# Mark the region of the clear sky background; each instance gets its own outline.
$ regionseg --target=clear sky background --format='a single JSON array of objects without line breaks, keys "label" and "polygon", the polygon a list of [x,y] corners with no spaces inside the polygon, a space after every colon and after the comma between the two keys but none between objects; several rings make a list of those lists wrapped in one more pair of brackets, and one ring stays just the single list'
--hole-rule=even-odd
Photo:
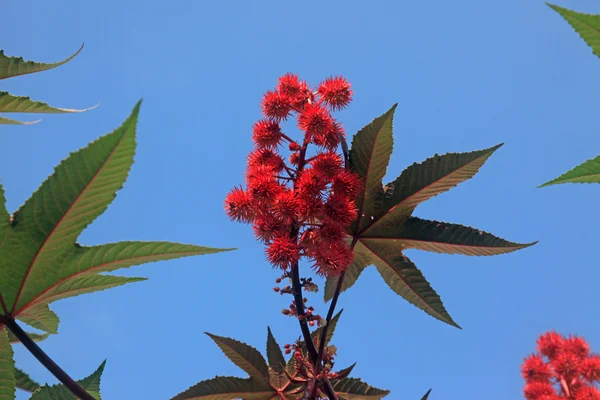
[{"label": "clear sky background", "polygon": [[[246,155],[251,148],[251,126],[259,117],[261,96],[285,72],[296,72],[314,86],[331,74],[342,74],[352,82],[356,100],[337,116],[351,135],[398,102],[394,125],[395,148],[385,182],[392,180],[407,166],[438,153],[475,151],[505,142],[474,178],[416,208],[416,216],[473,226],[515,242],[541,241],[536,246],[506,255],[482,258],[407,251],[441,296],[450,314],[465,329],[459,330],[430,317],[393,293],[371,266],[339,301],[345,311],[332,342],[339,347],[338,367],[358,362],[353,374],[372,385],[393,391],[388,399],[418,400],[431,387],[431,400],[505,400],[522,398],[521,361],[534,348],[537,336],[550,329],[582,335],[600,352],[598,236],[600,221],[600,186],[568,184],[539,189],[535,187],[600,154],[599,110],[600,62],[567,23],[541,1],[308,1],[177,1],[165,2],[112,0],[100,2],[8,2],[3,7],[1,48],[9,55],[50,62],[67,57],[85,41],[85,48],[75,60],[55,70],[1,81],[0,89],[62,107],[85,108],[100,102],[98,109],[78,115],[44,115],[42,123],[32,126],[4,126],[0,135],[0,175],[11,211],[17,209],[52,171],[53,167],[70,153],[121,124],[139,98],[144,98],[138,126],[138,149],[130,177],[107,212],[85,231],[79,242],[90,245],[126,240],[167,240],[218,247],[239,247],[235,252],[157,263],[114,272],[121,275],[150,277],[149,281],[61,301],[51,306],[61,318],[59,332],[41,345],[75,379],[89,375],[107,358],[102,384],[103,399],[168,399],[197,382],[218,375],[244,376],[203,332],[232,337],[246,342],[264,352],[268,324],[281,345],[299,337],[298,322],[279,313],[291,300],[270,291],[278,274],[264,261],[263,246],[255,242],[249,226],[229,222],[223,210],[223,198],[232,186],[242,183]],[[23,347],[16,348],[16,364],[41,382],[57,382]],[[600,5],[591,0],[556,3],[583,12],[600,13]],[[321,314],[327,313],[320,293],[309,298]],[[35,120],[38,115],[18,115],[20,119]]]}]

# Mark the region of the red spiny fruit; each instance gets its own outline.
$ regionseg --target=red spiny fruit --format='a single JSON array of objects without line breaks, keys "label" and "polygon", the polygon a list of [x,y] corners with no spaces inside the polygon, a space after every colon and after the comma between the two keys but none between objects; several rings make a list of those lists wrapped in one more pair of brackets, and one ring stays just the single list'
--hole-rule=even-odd
[{"label": "red spiny fruit", "polygon": [[292,109],[292,99],[287,95],[278,91],[267,91],[265,95],[261,104],[261,107],[264,115],[276,121],[285,120],[289,115]]},{"label": "red spiny fruit", "polygon": [[305,131],[307,136],[313,139],[315,135],[324,135],[328,132],[334,129],[334,124],[329,112],[325,107],[317,103],[313,103],[306,105],[298,117],[298,125],[301,130]]},{"label": "red spiny fruit", "polygon": [[[537,342],[538,353],[527,357],[522,366],[522,374],[526,381],[525,392],[527,400],[553,400],[557,399],[580,400],[600,400],[600,392],[595,385],[600,377],[600,356],[590,353],[589,345],[582,337],[574,336],[566,338],[553,331],[542,335]],[[553,391],[550,395],[547,391],[547,386],[542,385],[549,385]],[[547,361],[543,360],[545,355]]]},{"label": "red spiny fruit", "polygon": [[331,223],[337,223],[346,226],[351,224],[357,218],[357,210],[354,202],[345,196],[333,193],[327,200],[323,208],[323,217]]},{"label": "red spiny fruit", "polygon": [[568,352],[573,354],[579,358],[582,359],[586,358],[589,354],[590,348],[588,344],[583,338],[576,336],[571,336],[564,340],[563,345],[563,351]]},{"label": "red spiny fruit", "polygon": [[[226,197],[226,209],[230,219],[252,223],[256,237],[267,244],[266,255],[272,264],[285,270],[298,263],[300,257],[312,258],[317,273],[324,276],[339,274],[350,264],[353,254],[345,242],[345,229],[356,217],[356,209],[354,201],[361,183],[358,177],[344,168],[342,157],[337,153],[338,147],[345,136],[342,125],[334,120],[330,112],[347,106],[353,96],[350,84],[342,77],[330,77],[320,84],[318,90],[314,91],[297,75],[289,73],[279,78],[275,90],[266,92],[261,103],[262,112],[266,117],[256,122],[252,128],[252,137],[255,147],[249,155],[246,173],[246,189],[236,188]],[[305,136],[295,140],[283,134],[280,122],[287,119],[292,113],[296,114],[298,125]],[[289,160],[283,158],[279,150],[283,140],[289,142],[290,155]],[[306,160],[313,144],[317,146],[314,156]]]},{"label": "red spiny fruit", "polygon": [[342,164],[342,159],[337,153],[330,151],[316,155],[310,163],[312,167],[316,174],[329,181],[341,172]]},{"label": "red spiny fruit", "polygon": [[297,220],[299,212],[299,203],[296,198],[295,193],[291,190],[287,189],[282,191],[276,195],[272,205],[272,210],[275,215],[283,221],[287,223],[291,223],[296,220]]},{"label": "red spiny fruit", "polygon": [[561,350],[564,341],[562,337],[557,333],[552,331],[548,332],[540,337],[537,342],[537,347],[538,351],[547,357],[552,358]]},{"label": "red spiny fruit", "polygon": [[277,89],[282,93],[289,96],[294,106],[301,109],[309,101],[313,101],[314,96],[305,81],[301,80],[296,74],[288,73],[279,78]]},{"label": "red spiny fruit", "polygon": [[334,276],[338,275],[346,269],[350,264],[352,262],[353,254],[352,250],[343,242],[335,242],[330,244],[326,243],[323,243],[313,249],[309,255],[314,259],[315,263],[313,267],[318,275],[323,276]]},{"label": "red spiny fruit", "polygon": [[574,400],[600,400],[600,392],[597,388],[589,386],[584,386],[576,392],[574,396]]},{"label": "red spiny fruit", "polygon": [[281,156],[276,153],[272,150],[267,148],[260,148],[252,151],[248,156],[248,164],[249,168],[252,168],[260,166],[266,166],[272,168],[274,173],[278,173],[282,171],[285,167],[285,163]]},{"label": "red spiny fruit", "polygon": [[356,197],[360,189],[361,183],[360,178],[354,173],[350,171],[344,170],[335,176],[332,180],[332,186],[333,192],[352,198]]},{"label": "red spiny fruit", "polygon": [[334,110],[338,110],[344,108],[351,102],[353,93],[350,83],[343,77],[330,77],[320,84],[317,91],[321,97],[321,99]]},{"label": "red spiny fruit", "polygon": [[225,200],[225,208],[229,217],[235,220],[248,223],[253,221],[254,216],[254,212],[252,208],[252,200],[248,194],[242,188],[234,187],[228,194]]},{"label": "red spiny fruit", "polygon": [[556,394],[553,387],[550,383],[536,382],[535,381],[527,384],[524,389],[524,395],[527,400],[539,400],[543,396],[551,396]]},{"label": "red spiny fruit", "polygon": [[530,382],[541,382],[550,383],[550,379],[552,378],[552,370],[549,364],[545,363],[541,356],[537,355],[529,355],[525,360],[522,366],[522,375],[524,379]]},{"label": "red spiny fruit", "polygon": [[592,354],[587,358],[582,361],[581,368],[581,372],[585,380],[590,383],[596,382],[600,382],[600,355]]},{"label": "red spiny fruit", "polygon": [[261,147],[274,148],[278,146],[281,142],[282,138],[282,134],[281,129],[278,123],[274,121],[269,120],[261,119],[253,125],[253,140],[257,146]]},{"label": "red spiny fruit", "polygon": [[283,269],[287,269],[293,264],[298,262],[300,255],[300,249],[296,242],[286,235],[275,236],[272,241],[268,246],[266,251],[270,263]]},{"label": "red spiny fruit", "polygon": [[299,175],[296,182],[296,188],[301,197],[305,197],[314,198],[318,196],[321,196],[322,192],[326,189],[327,183],[314,169],[310,168],[302,171]]}]

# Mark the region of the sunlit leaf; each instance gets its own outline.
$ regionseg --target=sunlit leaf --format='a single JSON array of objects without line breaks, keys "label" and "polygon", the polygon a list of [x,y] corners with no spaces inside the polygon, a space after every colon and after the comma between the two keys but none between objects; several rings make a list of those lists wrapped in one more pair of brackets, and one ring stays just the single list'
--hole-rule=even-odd
[{"label": "sunlit leaf", "polygon": [[571,170],[555,179],[545,183],[539,187],[549,186],[555,184],[570,183],[600,183],[600,155],[594,159],[589,160]]},{"label": "sunlit leaf", "polygon": [[585,14],[577,12],[551,4],[547,5],[561,15],[571,26],[587,44],[591,47],[593,52],[596,56],[600,57],[600,15]]},{"label": "sunlit leaf", "polygon": [[52,107],[45,103],[37,101],[32,101],[29,97],[17,96],[12,95],[7,92],[0,91],[0,112],[32,113],[73,113],[84,112],[92,109],[96,107],[84,109],[69,109]]},{"label": "sunlit leaf", "polygon": [[24,61],[22,57],[9,57],[5,55],[3,50],[0,50],[0,79],[5,79],[11,77],[38,72],[54,68],[64,64],[71,60],[80,53],[84,46],[83,43],[80,48],[71,56],[61,61],[53,63],[43,63],[31,61]]},{"label": "sunlit leaf", "polygon": [[0,331],[0,400],[14,400],[16,389],[15,391],[16,380],[14,374],[14,369],[13,351],[7,332],[7,330],[4,326]]},{"label": "sunlit leaf", "polygon": [[[39,390],[35,391],[29,400],[75,400],[78,398],[70,392],[65,386],[61,384],[51,386],[47,385],[42,386]],[[100,382],[102,373],[106,364],[105,360],[96,371],[89,376],[81,380],[77,381],[89,394],[98,400],[101,400],[100,389]]]},{"label": "sunlit leaf", "polygon": [[138,103],[129,117],[118,129],[96,140],[84,148],[73,153],[56,167],[55,171],[25,203],[15,212],[11,223],[7,224],[7,211],[0,209],[0,217],[4,222],[0,231],[4,238],[0,242],[0,296],[4,309],[0,310],[0,314],[10,315],[36,328],[52,333],[57,333],[58,318],[47,306],[51,302],[68,297],[107,289],[143,279],[118,277],[98,274],[121,268],[157,261],[219,252],[229,250],[165,242],[124,242],[88,247],[77,244],[76,240],[86,227],[105,211],[125,182],[133,161],[135,146],[136,126],[140,104]]}]

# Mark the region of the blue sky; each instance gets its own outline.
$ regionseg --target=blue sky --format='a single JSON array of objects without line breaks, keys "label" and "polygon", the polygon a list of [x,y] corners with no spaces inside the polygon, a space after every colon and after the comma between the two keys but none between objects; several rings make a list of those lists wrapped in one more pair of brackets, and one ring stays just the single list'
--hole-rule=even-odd
[{"label": "blue sky", "polygon": [[[55,70],[2,81],[0,89],[62,107],[85,108],[100,102],[98,109],[78,115],[47,115],[37,126],[2,126],[0,172],[10,210],[15,210],[69,153],[119,126],[139,98],[144,97],[138,128],[138,150],[129,179],[107,212],[85,231],[79,242],[90,245],[123,240],[167,240],[218,247],[239,247],[235,252],[151,264],[115,272],[120,275],[149,277],[149,281],[58,302],[51,307],[61,316],[60,333],[44,342],[42,347],[75,379],[89,375],[106,358],[102,387],[104,399],[168,399],[196,382],[218,375],[244,376],[203,332],[232,337],[264,350],[268,324],[281,345],[299,337],[297,322],[278,313],[290,300],[270,291],[277,274],[264,260],[262,246],[254,241],[250,226],[230,223],[223,210],[223,197],[232,186],[242,183],[252,124],[259,118],[260,97],[286,72],[298,73],[312,85],[335,73],[349,78],[356,93],[353,104],[337,115],[350,135],[398,102],[394,124],[395,148],[385,181],[393,180],[406,166],[438,153],[473,151],[505,142],[473,179],[417,208],[416,216],[474,226],[515,242],[541,241],[536,246],[503,256],[471,257],[410,251],[406,254],[421,268],[463,331],[435,320],[394,294],[371,266],[339,302],[345,311],[334,337],[340,368],[358,361],[354,374],[372,385],[393,391],[388,399],[418,399],[431,387],[431,400],[522,399],[521,360],[534,349],[537,336],[550,329],[582,335],[600,352],[597,287],[600,276],[597,261],[600,191],[597,185],[561,185],[540,189],[535,187],[600,153],[600,137],[597,126],[600,62],[563,19],[540,1],[354,1],[164,2],[113,0],[101,2],[11,2],[3,7],[3,48],[7,54],[47,62],[65,58],[85,42],[85,49],[75,60]],[[41,382],[56,381],[24,348],[16,348],[16,363]],[[600,5],[590,0],[556,3],[583,12],[600,13]],[[326,314],[320,294],[310,298],[319,313]]]}]

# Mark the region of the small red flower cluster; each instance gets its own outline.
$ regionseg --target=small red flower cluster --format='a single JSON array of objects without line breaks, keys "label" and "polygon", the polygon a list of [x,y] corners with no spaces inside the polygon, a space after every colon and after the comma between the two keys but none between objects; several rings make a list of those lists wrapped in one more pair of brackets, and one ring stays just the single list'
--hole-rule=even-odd
[{"label": "small red flower cluster", "polygon": [[[256,237],[267,245],[266,255],[270,263],[285,270],[297,264],[301,257],[306,257],[314,261],[313,266],[318,274],[324,276],[335,275],[346,269],[352,260],[352,252],[345,242],[345,229],[355,220],[357,213],[354,200],[361,184],[357,175],[344,168],[344,159],[336,152],[344,137],[343,127],[331,116],[330,111],[346,107],[352,99],[352,91],[347,80],[341,77],[327,78],[314,92],[297,75],[287,74],[279,78],[275,91],[267,91],[260,106],[265,117],[253,125],[253,139],[255,147],[248,157],[248,165],[246,173],[246,189],[236,187],[226,196],[225,207],[228,215],[233,220],[252,224]],[[280,124],[293,113],[297,113],[297,123],[304,136],[301,141],[295,141],[283,132]],[[280,152],[285,143],[291,153],[286,161]],[[311,157],[306,156],[309,145],[315,145],[316,151]]]},{"label": "small red flower cluster", "polygon": [[548,332],[540,337],[537,342],[537,353],[527,357],[522,366],[522,375],[526,381],[524,392],[526,400],[557,400],[561,399],[578,400],[600,400],[600,390],[594,385],[600,381],[600,355],[590,353],[590,348],[588,344],[583,338],[576,336],[565,338],[555,332]]}]

